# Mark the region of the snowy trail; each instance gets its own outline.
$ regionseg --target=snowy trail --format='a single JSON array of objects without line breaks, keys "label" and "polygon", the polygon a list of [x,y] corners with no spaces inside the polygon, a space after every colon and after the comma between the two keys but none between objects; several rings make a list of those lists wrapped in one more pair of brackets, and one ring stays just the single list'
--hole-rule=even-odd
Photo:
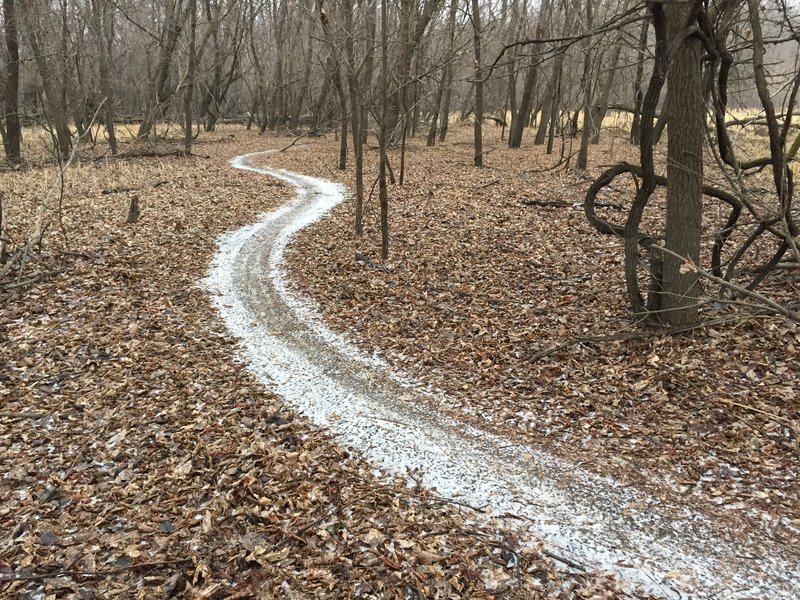
[{"label": "snowy trail", "polygon": [[592,568],[615,571],[632,588],[672,598],[800,598],[800,563],[797,550],[768,539],[767,531],[760,539],[747,538],[685,507],[668,504],[533,448],[509,445],[508,440],[427,410],[428,403],[408,377],[393,373],[380,359],[364,354],[323,325],[313,306],[288,291],[283,264],[284,249],[292,235],[320,218],[345,199],[343,187],[328,181],[253,164],[259,153],[238,157],[230,162],[234,167],[277,178],[295,186],[298,194],[287,204],[262,216],[258,222],[222,236],[205,284],[231,333],[241,340],[242,354],[257,377],[318,426],[332,430],[342,444],[357,449],[374,464],[400,474],[415,468],[424,471],[424,483],[446,496],[474,506],[483,506],[496,517],[509,513],[525,518],[508,523],[519,529],[522,525],[555,553]]}]

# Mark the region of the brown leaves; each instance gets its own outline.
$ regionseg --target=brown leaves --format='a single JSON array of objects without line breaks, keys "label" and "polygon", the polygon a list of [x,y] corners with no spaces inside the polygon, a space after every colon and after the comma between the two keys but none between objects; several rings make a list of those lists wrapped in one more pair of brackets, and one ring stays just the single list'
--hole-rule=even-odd
[{"label": "brown leaves", "polygon": [[[235,154],[262,148],[269,140],[253,135],[247,142],[207,144],[211,160],[152,159],[78,166],[67,175],[66,219],[75,253],[63,275],[30,285],[0,306],[0,541],[0,596],[89,597],[233,598],[284,595],[288,597],[373,597],[486,598],[500,571],[515,590],[526,586],[542,597],[569,579],[531,550],[510,568],[497,563],[502,534],[422,492],[409,493],[405,480],[376,480],[371,467],[356,459],[287,410],[234,359],[235,348],[196,282],[205,272],[218,234],[255,220],[258,213],[282,202],[286,190],[230,168],[226,161]],[[13,205],[8,214],[24,215],[41,189],[38,172],[2,176]],[[124,197],[101,193],[112,186],[137,188],[141,197],[141,219],[126,227]],[[374,287],[376,298],[395,284],[388,281]],[[361,266],[373,276],[398,277]],[[152,187],[153,180],[170,180],[170,186]],[[418,310],[418,326],[422,328],[425,310]],[[588,590],[591,577],[578,586]]]},{"label": "brown leaves", "polygon": [[[800,466],[800,419],[797,327],[778,320],[745,319],[679,336],[614,341],[615,333],[633,331],[620,268],[620,245],[594,233],[585,222],[580,201],[589,182],[562,170],[544,173],[542,167],[554,161],[537,147],[511,152],[496,138],[485,169],[472,169],[467,131],[452,130],[455,141],[430,150],[410,141],[405,185],[390,187],[393,272],[385,274],[352,259],[354,251],[375,261],[379,244],[375,212],[367,217],[367,233],[362,240],[352,234],[352,206],[341,206],[332,217],[301,233],[289,252],[292,272],[299,293],[313,296],[330,323],[433,388],[448,392],[448,405],[431,397],[431,408],[503,434],[519,443],[538,446],[666,497],[679,485],[694,505],[760,531],[760,509],[772,515],[772,523],[800,518],[800,491],[794,483]],[[320,142],[310,151],[301,150],[268,162],[318,176],[348,179],[334,170],[337,148]],[[616,139],[592,153],[600,161],[616,160],[635,150]],[[539,198],[567,203],[553,207],[520,206],[521,198]],[[630,199],[627,181],[606,198],[624,206]],[[787,275],[780,285],[796,298],[797,284]],[[599,341],[571,344],[549,351],[570,339],[596,336]],[[544,352],[547,357],[532,364],[528,359]],[[374,169],[372,152],[367,154],[368,169]]]}]

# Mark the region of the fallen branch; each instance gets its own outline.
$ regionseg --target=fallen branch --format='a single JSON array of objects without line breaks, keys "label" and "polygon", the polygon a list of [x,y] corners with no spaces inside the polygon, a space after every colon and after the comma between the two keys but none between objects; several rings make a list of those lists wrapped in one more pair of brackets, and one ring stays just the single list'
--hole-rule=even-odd
[{"label": "fallen branch", "polygon": [[[526,206],[541,206],[546,207],[573,208],[582,208],[581,203],[555,200],[542,200],[524,199],[520,202]],[[614,203],[599,202],[595,202],[595,207],[607,208],[611,208],[619,210],[625,209],[622,205]]]},{"label": "fallen branch", "polygon": [[300,140],[306,137],[311,136],[317,133],[317,130],[313,130],[303,134],[295,137],[293,141],[288,145],[277,151],[280,153],[284,152],[292,147]]},{"label": "fallen branch", "polygon": [[374,269],[378,270],[382,272],[389,273],[393,272],[392,268],[375,262],[367,256],[363,254],[356,251],[355,254],[355,261],[361,262]]},{"label": "fallen branch", "polygon": [[546,549],[543,549],[542,552],[543,555],[566,565],[574,569],[585,572],[587,568],[567,558],[554,553]]},{"label": "fallen branch", "polygon": [[[645,339],[665,335],[673,335],[707,327],[719,325],[739,320],[743,317],[721,317],[719,318],[705,321],[690,325],[676,327],[620,332],[613,334],[603,334],[575,337],[534,354],[528,359],[528,363],[533,363],[554,353],[572,346],[587,343],[599,343]],[[753,314],[748,316],[752,318]]]}]

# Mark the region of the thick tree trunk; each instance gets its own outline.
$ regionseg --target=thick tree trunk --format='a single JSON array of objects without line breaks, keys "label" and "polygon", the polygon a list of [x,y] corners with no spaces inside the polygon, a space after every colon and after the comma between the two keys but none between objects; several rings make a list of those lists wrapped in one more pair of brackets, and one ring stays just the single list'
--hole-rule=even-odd
[{"label": "thick tree trunk", "polygon": [[5,41],[8,58],[8,62],[5,69],[5,83],[6,87],[4,96],[5,126],[4,146],[6,158],[11,162],[15,163],[21,161],[21,150],[22,132],[20,124],[18,103],[19,89],[19,52],[18,29],[15,3],[14,0],[3,0],[3,15],[5,26]]},{"label": "thick tree trunk", "polygon": [[[693,25],[699,2],[666,4],[664,8],[667,21],[670,58],[667,74],[667,109],[669,113],[669,127],[667,157],[667,206],[665,247],[695,264],[699,261],[702,219],[703,145],[705,134],[705,115],[702,91],[702,46],[699,37],[687,34],[687,30]],[[661,283],[660,317],[663,322],[671,326],[681,326],[697,321],[697,305],[700,292],[697,273],[690,269],[682,268],[683,262],[671,256],[663,256],[663,279]]]}]

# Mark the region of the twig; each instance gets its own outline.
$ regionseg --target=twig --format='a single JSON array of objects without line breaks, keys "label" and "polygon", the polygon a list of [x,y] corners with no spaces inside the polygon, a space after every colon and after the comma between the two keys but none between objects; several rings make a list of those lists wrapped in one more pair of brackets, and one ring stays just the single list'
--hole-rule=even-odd
[{"label": "twig", "polygon": [[295,145],[298,141],[308,136],[315,134],[317,130],[313,130],[303,134],[295,137],[293,141],[288,145],[278,150],[278,153],[281,153],[289,149]]},{"label": "twig", "polygon": [[23,419],[36,419],[41,418],[47,416],[46,413],[24,412],[0,411],[0,418]]},{"label": "twig", "polygon": [[756,300],[760,303],[777,313],[793,321],[800,323],[800,314],[775,302],[761,294],[716,276],[700,268],[691,261],[672,251],[662,246],[653,244],[651,248],[681,261],[682,263],[682,268],[686,268],[711,281],[736,292],[742,295]]},{"label": "twig", "polygon": [[529,358],[528,362],[533,363],[556,352],[574,345],[586,343],[596,343],[637,340],[664,335],[671,335],[688,332],[693,330],[739,320],[745,317],[722,317],[690,325],[649,330],[642,330],[622,332],[611,334],[595,335],[575,337],[549,348],[536,353]]},{"label": "twig", "polygon": [[361,262],[374,269],[378,270],[382,272],[389,273],[393,272],[393,268],[377,263],[362,253],[355,252],[355,261]]},{"label": "twig", "polygon": [[108,576],[133,571],[145,570],[160,567],[182,564],[192,563],[192,559],[180,559],[176,560],[152,562],[134,564],[126,567],[122,567],[101,571],[84,571],[64,570],[46,574],[16,575],[0,575],[0,584],[18,581],[37,581],[61,577],[86,577],[91,578]]},{"label": "twig", "polygon": [[568,558],[558,555],[553,552],[543,548],[542,553],[543,555],[562,563],[570,567],[580,571],[585,572],[587,568],[575,562]]}]

